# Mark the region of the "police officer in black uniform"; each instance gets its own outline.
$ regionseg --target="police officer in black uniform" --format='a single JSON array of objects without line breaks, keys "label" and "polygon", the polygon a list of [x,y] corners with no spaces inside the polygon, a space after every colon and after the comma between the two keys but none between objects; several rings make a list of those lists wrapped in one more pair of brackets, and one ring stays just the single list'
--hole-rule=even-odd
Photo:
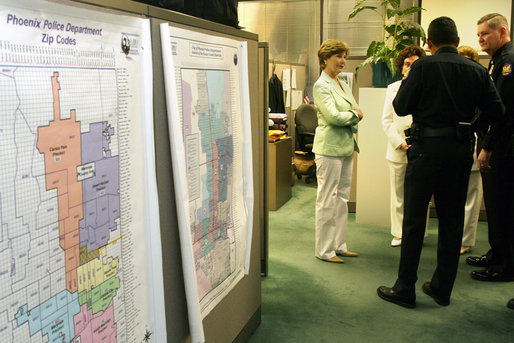
[{"label": "police officer in black uniform", "polygon": [[[393,103],[396,112],[400,117],[412,113],[413,123],[409,133],[413,146],[407,151],[408,163],[406,172],[404,193],[405,199],[402,242],[398,279],[393,287],[380,286],[377,290],[378,295],[385,300],[409,308],[415,307],[415,285],[425,229],[426,209],[433,194],[439,222],[437,265],[431,280],[423,284],[422,290],[442,306],[448,305],[457,271],[463,228],[465,202],[474,146],[471,124],[477,106],[482,112],[482,119],[491,123],[499,121],[504,117],[504,108],[492,81],[484,67],[458,54],[457,49],[459,39],[454,21],[447,17],[440,17],[431,21],[428,31],[428,45],[432,54],[415,62],[404,80]],[[487,155],[482,155],[481,163],[486,163]],[[493,135],[490,143],[494,144],[496,136]]]},{"label": "police officer in black uniform", "polygon": [[[471,273],[472,278],[483,281],[514,281],[514,135],[513,123],[514,119],[514,76],[513,72],[514,60],[514,49],[510,36],[507,20],[502,14],[492,13],[484,16],[477,22],[479,42],[483,51],[492,57],[489,66],[491,76],[506,108],[506,116],[507,124],[500,135],[498,144],[491,148],[485,132],[497,129],[495,125],[491,127],[479,121],[481,128],[479,132],[479,147],[492,152],[490,165],[479,166],[482,173],[484,196],[488,222],[489,241],[491,248],[487,254],[479,257],[467,257],[466,262],[471,265],[486,267],[486,270],[478,270]],[[514,300],[510,300],[508,306],[514,309]]]}]

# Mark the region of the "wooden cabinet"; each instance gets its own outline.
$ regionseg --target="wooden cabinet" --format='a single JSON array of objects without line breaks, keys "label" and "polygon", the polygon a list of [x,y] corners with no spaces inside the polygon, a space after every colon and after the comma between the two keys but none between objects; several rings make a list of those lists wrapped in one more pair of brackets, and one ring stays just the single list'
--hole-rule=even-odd
[{"label": "wooden cabinet", "polygon": [[291,198],[292,170],[292,139],[289,137],[273,143],[268,143],[268,202],[269,210],[276,210]]}]

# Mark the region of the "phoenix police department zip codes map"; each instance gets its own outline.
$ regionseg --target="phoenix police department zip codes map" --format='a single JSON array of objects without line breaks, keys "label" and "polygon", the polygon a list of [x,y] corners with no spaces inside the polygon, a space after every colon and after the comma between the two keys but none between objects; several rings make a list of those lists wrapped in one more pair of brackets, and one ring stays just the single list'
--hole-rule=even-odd
[{"label": "phoenix police department zip codes map", "polygon": [[[144,112],[142,91],[145,54],[145,40],[149,40],[147,22],[140,19],[107,16],[98,22],[96,12],[37,1],[21,1],[15,6],[0,0],[0,167],[0,342],[140,342],[145,339],[149,342],[157,336],[152,304],[147,296],[151,287],[149,263],[144,262],[147,255],[145,237],[148,222],[144,205],[146,176],[144,154],[143,133],[134,128],[145,126],[139,114]],[[30,8],[41,9],[34,13]]]}]

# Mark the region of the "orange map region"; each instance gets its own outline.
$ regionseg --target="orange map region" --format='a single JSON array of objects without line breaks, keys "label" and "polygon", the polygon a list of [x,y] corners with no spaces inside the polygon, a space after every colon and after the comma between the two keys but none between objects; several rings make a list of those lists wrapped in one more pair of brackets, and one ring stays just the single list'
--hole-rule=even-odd
[{"label": "orange map region", "polygon": [[38,128],[37,150],[44,155],[46,178],[46,190],[56,189],[58,198],[59,228],[60,247],[65,251],[66,287],[70,294],[76,292],[78,287],[77,272],[80,263],[79,244],[79,221],[83,218],[82,195],[82,184],[77,179],[77,166],[81,164],[81,141],[80,122],[77,122],[75,110],[70,110],[70,118],[61,120],[60,101],[59,95],[60,85],[58,80],[59,74],[55,71],[51,79],[53,96],[53,106],[54,120],[50,122],[48,126],[42,126]]}]

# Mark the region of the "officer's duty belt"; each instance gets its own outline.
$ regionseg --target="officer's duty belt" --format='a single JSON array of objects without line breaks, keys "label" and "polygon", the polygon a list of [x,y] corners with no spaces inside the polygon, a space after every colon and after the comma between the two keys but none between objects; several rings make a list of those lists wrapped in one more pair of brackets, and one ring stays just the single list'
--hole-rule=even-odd
[{"label": "officer's duty belt", "polygon": [[429,127],[423,127],[422,130],[422,136],[425,137],[452,137],[456,136],[456,128],[454,127],[433,128]]}]

